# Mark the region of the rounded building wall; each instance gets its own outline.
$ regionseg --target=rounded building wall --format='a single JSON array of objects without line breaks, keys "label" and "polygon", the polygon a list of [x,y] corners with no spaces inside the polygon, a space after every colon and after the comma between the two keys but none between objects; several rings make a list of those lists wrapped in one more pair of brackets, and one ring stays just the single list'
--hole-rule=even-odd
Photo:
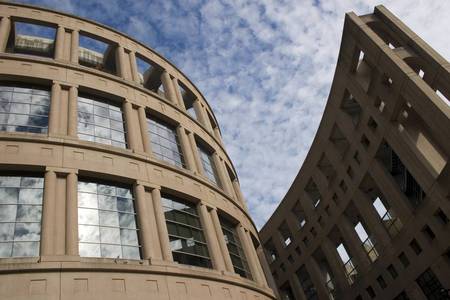
[{"label": "rounded building wall", "polygon": [[[9,299],[68,299],[110,297],[119,299],[153,297],[164,299],[222,299],[244,297],[248,299],[273,299],[274,295],[268,286],[257,253],[260,249],[257,231],[248,213],[234,168],[223,146],[218,125],[211,109],[201,94],[186,77],[164,58],[147,47],[114,30],[93,22],[58,12],[26,5],[0,2],[0,211],[0,296]],[[51,31],[54,36],[29,36],[21,24],[39,25],[37,33]]]}]

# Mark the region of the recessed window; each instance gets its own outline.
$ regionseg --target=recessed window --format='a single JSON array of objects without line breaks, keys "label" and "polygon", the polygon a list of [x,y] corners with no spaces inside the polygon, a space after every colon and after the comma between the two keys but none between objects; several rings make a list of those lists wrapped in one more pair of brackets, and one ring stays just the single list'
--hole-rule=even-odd
[{"label": "recessed window", "polygon": [[122,148],[126,148],[124,121],[121,108],[116,104],[106,100],[96,98],[86,95],[78,97],[78,137],[83,140],[91,141],[114,146]]},{"label": "recessed window", "polygon": [[347,186],[344,180],[340,180],[342,181],[339,183],[339,186],[344,193],[347,191]]},{"label": "recessed window", "polygon": [[302,240],[305,246],[308,246],[309,244],[309,240],[306,236],[305,238],[302,239],[304,240]]},{"label": "recessed window", "polygon": [[294,262],[294,260],[292,256],[290,255],[288,256],[288,260],[292,265]]},{"label": "recessed window", "polygon": [[421,253],[422,251],[422,249],[416,240],[417,239],[413,239],[409,244],[411,248],[415,253],[417,255]]},{"label": "recessed window", "polygon": [[446,214],[439,208],[435,211],[434,215],[440,222],[443,225],[445,225],[449,223],[449,220]]},{"label": "recessed window", "polygon": [[362,162],[360,162],[359,152],[357,151],[356,150],[353,156],[354,159],[358,165]]},{"label": "recessed window", "polygon": [[161,79],[162,69],[152,62],[145,58],[140,56],[139,54],[136,54],[136,62],[139,80],[139,83],[146,88],[154,92],[163,97],[165,97],[165,92],[162,83]]},{"label": "recessed window", "polygon": [[180,82],[179,83],[179,88],[187,113],[193,118],[197,120],[198,120],[197,112],[196,111],[194,107],[194,101],[196,101],[195,96],[185,85]]},{"label": "recessed window", "polygon": [[148,129],[149,129],[148,133],[150,137],[151,145],[153,154],[159,159],[169,162],[169,163],[181,168],[185,167],[184,162],[184,158],[181,150],[181,146],[178,138],[176,129],[170,125],[153,117],[149,117],[151,118],[147,118]]},{"label": "recessed window", "polygon": [[11,34],[7,48],[7,52],[41,56],[48,57],[54,57],[54,48],[56,32],[56,28],[50,26],[40,25],[17,21],[13,21],[12,24]]},{"label": "recessed window", "polygon": [[34,257],[39,256],[41,229],[41,222],[44,180],[42,177],[1,176],[0,176],[0,257]]},{"label": "recessed window", "polygon": [[310,300],[317,299],[318,295],[317,296],[317,291],[307,270],[305,266],[304,265],[299,268],[299,269],[296,273],[296,274],[301,285],[305,296],[307,300]]},{"label": "recessed window", "polygon": [[356,267],[356,266],[353,262],[346,248],[343,243],[340,243],[336,248],[336,249],[343,264],[346,276],[349,283],[351,285],[354,283],[357,277],[358,273]]},{"label": "recessed window", "polygon": [[420,78],[421,76],[422,80],[425,74],[423,70],[421,68],[418,73],[418,74]]},{"label": "recessed window", "polygon": [[313,179],[310,179],[305,188],[305,192],[307,193],[311,200],[314,207],[315,208],[317,208],[321,201],[321,195],[317,186]]},{"label": "recessed window", "polygon": [[224,218],[220,218],[220,222],[222,230],[224,236],[234,269],[235,273],[236,273],[243,277],[251,279],[252,277],[249,268],[247,260],[240,241],[239,237],[237,233],[236,226]]},{"label": "recessed window", "polygon": [[198,146],[198,150],[200,157],[200,158],[205,174],[209,180],[213,183],[217,185],[219,185],[219,181],[217,172],[216,167],[213,160],[212,153],[208,151],[201,146]]},{"label": "recessed window", "polygon": [[296,252],[298,256],[301,256],[302,253],[300,248],[298,245],[295,249]]},{"label": "recessed window", "polygon": [[436,236],[435,235],[431,228],[427,225],[425,225],[422,229],[422,231],[427,237],[430,241],[435,239]]},{"label": "recessed window", "polygon": [[381,275],[376,278],[378,279],[376,279],[379,285],[382,289],[384,289],[388,286],[387,285],[383,277]]},{"label": "recessed window", "polygon": [[417,283],[422,290],[427,299],[448,299],[448,291],[441,283],[432,270],[429,268],[419,276],[416,280]]},{"label": "recessed window", "polygon": [[391,236],[392,237],[396,236],[400,231],[403,226],[402,222],[400,220],[396,215],[392,209],[387,206],[384,201],[380,197],[376,197],[373,202],[373,205],[379,216],[381,221]]},{"label": "recessed window", "polygon": [[162,201],[169,237],[171,250],[173,255],[174,261],[184,264],[208,268],[212,268],[212,265],[202,227],[195,204],[169,196],[163,196]]},{"label": "recessed window", "polygon": [[370,117],[368,121],[368,127],[373,131],[375,131],[377,129],[378,125],[375,120],[371,117]]},{"label": "recessed window", "polygon": [[398,276],[398,274],[394,266],[392,264],[388,266],[387,269],[387,270],[390,274],[393,279],[397,278]]},{"label": "recessed window", "polygon": [[402,264],[404,268],[407,268],[409,266],[410,262],[408,258],[404,252],[401,252],[399,256],[398,257],[398,258]]},{"label": "recessed window", "polygon": [[379,255],[372,240],[369,236],[367,232],[361,222],[358,222],[354,228],[359,238],[362,243],[361,245],[364,250],[369,258],[371,262],[375,262],[377,259]]},{"label": "recessed window", "polygon": [[106,183],[100,183],[81,180],[78,184],[78,216],[79,250],[80,256],[87,257],[99,257],[133,259],[140,259],[140,248],[137,235],[136,218],[133,196],[131,190],[128,186],[123,186]]},{"label": "recessed window", "polygon": [[278,230],[281,235],[284,247],[285,247],[289,246],[292,242],[292,234],[286,222],[284,221],[280,226],[278,229]]},{"label": "recessed window", "polygon": [[50,91],[41,88],[30,86],[17,86],[4,84],[0,84],[0,131],[17,132],[46,133],[48,132],[48,117],[50,102]]},{"label": "recessed window", "polygon": [[376,295],[372,287],[370,286],[366,288],[366,290],[368,294],[370,297],[371,298],[375,298],[376,296]]},{"label": "recessed window", "polygon": [[116,74],[116,55],[117,47],[111,43],[101,39],[90,36],[80,33],[79,38],[79,47],[78,51],[79,57],[79,64],[88,67],[103,71],[112,74]]},{"label": "recessed window", "polygon": [[361,138],[361,143],[366,149],[370,146],[370,142],[368,138],[367,139],[366,135],[363,134]]},{"label": "recessed window", "polygon": [[410,300],[410,299],[406,293],[407,292],[403,291],[401,293],[396,296],[393,300]]}]

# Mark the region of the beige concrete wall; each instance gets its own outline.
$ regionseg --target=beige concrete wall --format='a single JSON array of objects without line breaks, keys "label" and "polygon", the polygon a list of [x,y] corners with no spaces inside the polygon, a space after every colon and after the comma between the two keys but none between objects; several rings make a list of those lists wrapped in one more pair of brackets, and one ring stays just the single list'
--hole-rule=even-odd
[{"label": "beige concrete wall", "polygon": [[[265,277],[257,259],[258,235],[254,224],[250,217],[235,174],[231,180],[226,168],[236,173],[223,145],[218,129],[213,130],[208,117],[194,119],[186,112],[177,86],[180,82],[194,95],[197,110],[205,117],[209,113],[217,124],[213,112],[203,96],[186,76],[159,54],[137,41],[101,24],[62,13],[26,5],[0,2],[0,83],[7,81],[44,85],[52,92],[49,117],[49,134],[38,134],[15,132],[0,132],[0,171],[5,172],[16,170],[24,172],[36,171],[45,177],[45,185],[41,239],[41,256],[37,258],[0,258],[0,298],[12,299],[144,299],[151,295],[157,299],[274,299],[274,294],[267,285]],[[133,186],[142,256],[140,261],[78,257],[77,210],[77,179],[85,177],[100,178]],[[197,203],[202,207],[202,223],[209,227],[203,229],[207,234],[208,246],[211,256],[215,261],[213,269],[199,268],[173,262],[160,201],[161,192],[175,195]],[[122,106],[125,120],[127,149],[79,140],[77,136],[77,94],[86,91],[115,101]],[[219,250],[218,243],[225,238],[212,224],[210,210],[229,216],[246,234],[246,256],[254,262],[252,269],[254,281],[242,278],[219,263],[228,254],[226,247]],[[14,21],[44,24],[56,28],[55,54],[51,58],[39,56],[11,53],[7,43]],[[158,116],[176,126],[187,168],[179,168],[157,159],[152,152],[145,118],[146,114]],[[107,41],[114,46],[117,75],[80,65],[78,61],[79,34],[87,34]],[[162,96],[143,87],[138,80],[135,55],[146,58],[162,70],[161,77],[167,95]],[[200,140],[213,150],[214,161],[222,182],[217,186],[211,183],[195,161],[197,154],[195,140]]]},{"label": "beige concrete wall", "polygon": [[[336,299],[371,299],[366,289],[372,287],[378,299],[392,299],[404,290],[411,299],[426,299],[415,279],[430,266],[445,289],[449,289],[450,265],[448,254],[450,243],[450,224],[443,224],[435,215],[439,208],[450,218],[449,186],[450,127],[450,102],[437,96],[436,89],[449,97],[450,78],[449,63],[382,6],[377,6],[372,14],[357,17],[353,12],[346,15],[338,61],[330,94],[318,132],[300,171],[285,197],[260,232],[262,245],[272,243],[279,257],[269,265],[279,290],[289,284],[298,300],[306,297],[294,273],[304,265],[320,297],[327,293],[324,276],[315,266],[319,254],[326,258],[337,290]],[[384,141],[391,147],[426,194],[421,204],[414,208],[377,154]],[[375,210],[369,196],[376,188],[404,224],[399,234],[391,237]],[[374,263],[370,262],[350,222],[358,218],[363,222],[380,256]],[[359,274],[352,286],[347,281],[343,266],[334,247],[341,241],[345,243]],[[360,108],[359,122],[355,125],[343,104],[350,93]],[[314,181],[322,201],[315,209],[306,190],[310,178]],[[283,224],[287,224],[291,233],[291,245],[284,246],[279,229]],[[411,263],[406,268],[401,265],[398,257],[403,251]],[[422,230],[427,224],[437,237],[431,241]],[[416,255],[409,244],[414,238],[423,251]],[[394,280],[386,269],[392,263],[399,275]],[[295,210],[300,210],[307,221],[302,228]],[[376,281],[381,275],[388,286],[384,289]],[[364,52],[364,61],[358,62],[360,49]],[[420,68],[426,72],[422,79],[419,73]]]}]

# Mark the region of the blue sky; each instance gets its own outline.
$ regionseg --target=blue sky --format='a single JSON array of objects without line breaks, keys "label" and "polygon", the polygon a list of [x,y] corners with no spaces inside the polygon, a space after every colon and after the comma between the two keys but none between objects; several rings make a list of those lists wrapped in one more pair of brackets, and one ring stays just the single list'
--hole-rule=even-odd
[{"label": "blue sky", "polygon": [[18,2],[40,5],[86,17],[115,28],[132,36],[148,45],[173,62],[197,85],[213,108],[223,133],[226,148],[237,169],[244,195],[248,202],[251,214],[257,225],[261,227],[282,199],[296,175],[307,153],[319,124],[329,91],[338,53],[345,11],[354,11],[358,14],[372,13],[374,5],[382,3],[448,60],[450,56],[449,40],[447,30],[450,26],[450,0],[416,0],[412,6],[410,0],[385,1],[381,0],[329,0],[325,1],[289,0],[228,0],[186,0],[182,1],[156,0],[31,0]]}]

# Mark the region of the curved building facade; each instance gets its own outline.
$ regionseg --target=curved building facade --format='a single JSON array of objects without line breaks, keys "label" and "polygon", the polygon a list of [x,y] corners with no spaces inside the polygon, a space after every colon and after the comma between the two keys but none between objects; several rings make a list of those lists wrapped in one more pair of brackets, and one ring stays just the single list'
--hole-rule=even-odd
[{"label": "curved building facade", "polygon": [[0,299],[275,299],[274,292],[269,288],[257,254],[262,252],[256,228],[250,217],[241,193],[235,170],[225,150],[214,113],[200,92],[178,69],[160,55],[139,42],[115,30],[94,22],[63,13],[27,5],[0,2]]},{"label": "curved building facade", "polygon": [[450,277],[450,203],[449,199],[450,179],[450,82],[449,63],[382,6],[377,6],[372,14],[360,16],[350,13],[346,15],[341,45],[336,70],[329,97],[321,123],[310,150],[294,182],[276,210],[259,233],[275,283],[283,299],[449,299]]}]

